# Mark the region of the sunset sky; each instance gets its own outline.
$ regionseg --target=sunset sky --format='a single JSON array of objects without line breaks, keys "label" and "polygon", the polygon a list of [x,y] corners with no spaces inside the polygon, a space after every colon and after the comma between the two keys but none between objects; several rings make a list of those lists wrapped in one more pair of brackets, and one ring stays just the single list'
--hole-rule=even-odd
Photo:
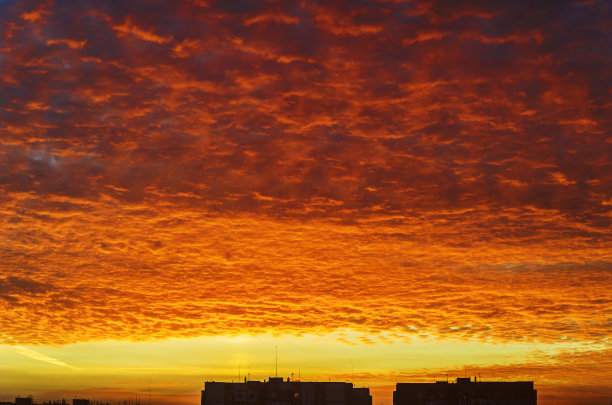
[{"label": "sunset sky", "polygon": [[0,402],[31,394],[36,401],[81,397],[112,402],[151,394],[151,404],[197,405],[204,380],[229,381],[248,376],[259,381],[274,375],[277,346],[279,375],[315,381],[346,381],[371,388],[375,405],[390,405],[395,382],[426,382],[480,375],[483,381],[535,380],[540,405],[609,404],[612,397],[612,4],[606,0],[414,0],[288,1],[0,0]]}]

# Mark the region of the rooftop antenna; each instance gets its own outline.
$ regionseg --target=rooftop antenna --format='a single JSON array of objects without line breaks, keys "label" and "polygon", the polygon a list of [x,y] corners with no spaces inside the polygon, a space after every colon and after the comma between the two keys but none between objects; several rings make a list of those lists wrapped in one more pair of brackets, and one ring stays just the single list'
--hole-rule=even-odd
[{"label": "rooftop antenna", "polygon": [[279,347],[275,346],[275,376],[277,379],[278,375],[278,348]]}]

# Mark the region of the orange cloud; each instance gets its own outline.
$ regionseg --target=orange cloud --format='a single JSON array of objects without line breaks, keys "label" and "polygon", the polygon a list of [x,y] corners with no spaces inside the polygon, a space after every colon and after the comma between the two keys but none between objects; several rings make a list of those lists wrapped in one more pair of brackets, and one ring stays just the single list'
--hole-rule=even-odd
[{"label": "orange cloud", "polygon": [[153,42],[161,45],[169,42],[173,39],[170,37],[164,37],[157,35],[153,32],[142,29],[136,26],[128,19],[122,24],[113,25],[113,29],[119,33],[125,35],[132,35],[137,38],[144,41]]},{"label": "orange cloud", "polygon": [[86,45],[86,41],[77,41],[69,39],[50,39],[46,41],[46,45],[50,45],[63,44],[67,46],[72,49],[79,49]]}]

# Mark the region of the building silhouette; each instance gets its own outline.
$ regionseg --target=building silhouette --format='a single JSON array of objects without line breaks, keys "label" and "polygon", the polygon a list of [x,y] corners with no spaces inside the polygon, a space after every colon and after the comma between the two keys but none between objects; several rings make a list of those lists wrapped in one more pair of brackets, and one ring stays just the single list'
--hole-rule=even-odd
[{"label": "building silhouette", "polygon": [[438,381],[434,383],[397,383],[393,396],[393,405],[537,405],[537,394],[532,381],[508,382],[492,382],[472,381],[470,377],[465,378],[457,378],[456,383],[450,383],[446,381]]},{"label": "building silhouette", "polygon": [[271,377],[268,381],[247,381],[235,383],[219,382],[205,382],[205,388],[202,392],[201,405],[372,405],[372,398],[368,388],[354,388],[352,383],[338,382],[304,382],[287,379]]}]

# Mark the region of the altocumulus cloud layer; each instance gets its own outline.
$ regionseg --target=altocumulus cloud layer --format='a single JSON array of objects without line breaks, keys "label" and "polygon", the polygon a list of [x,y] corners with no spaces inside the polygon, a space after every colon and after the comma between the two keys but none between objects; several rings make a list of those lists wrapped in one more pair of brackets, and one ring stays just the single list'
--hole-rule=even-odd
[{"label": "altocumulus cloud layer", "polygon": [[612,269],[611,209],[612,205],[611,8],[607,1],[377,1],[326,2],[186,1],[57,1],[0,2],[0,319],[6,342],[21,344],[269,332],[300,334],[352,328],[372,340],[418,336],[472,338],[485,341],[602,342],[611,335]]}]

